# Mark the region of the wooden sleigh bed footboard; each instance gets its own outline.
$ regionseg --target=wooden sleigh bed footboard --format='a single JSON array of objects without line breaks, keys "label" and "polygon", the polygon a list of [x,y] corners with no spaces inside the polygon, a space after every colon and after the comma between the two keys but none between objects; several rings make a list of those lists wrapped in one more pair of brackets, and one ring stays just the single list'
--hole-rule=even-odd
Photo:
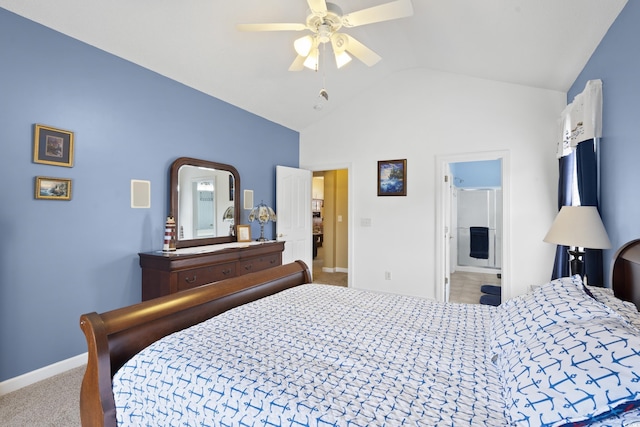
[{"label": "wooden sleigh bed footboard", "polygon": [[311,282],[311,274],[306,264],[300,260],[296,262],[207,285],[100,314],[94,312],[82,315],[80,319],[80,326],[86,337],[88,348],[88,362],[81,389],[80,406],[82,426],[116,426],[116,413],[112,387],[112,376],[123,364],[140,351],[152,343],[165,336],[201,322],[230,309],[292,287]]}]

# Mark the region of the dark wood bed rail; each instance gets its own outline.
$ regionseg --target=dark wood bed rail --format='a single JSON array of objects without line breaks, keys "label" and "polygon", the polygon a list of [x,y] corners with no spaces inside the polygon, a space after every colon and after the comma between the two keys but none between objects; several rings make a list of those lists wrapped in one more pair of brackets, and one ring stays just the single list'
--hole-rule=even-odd
[{"label": "dark wood bed rail", "polygon": [[611,279],[611,285],[617,298],[627,301],[633,302],[640,311],[640,286],[634,285],[640,283],[640,238],[627,243],[618,249],[614,257]]},{"label": "dark wood bed rail", "polygon": [[114,373],[128,360],[148,345],[167,335],[201,322],[230,309],[298,285],[311,282],[311,274],[306,264],[300,260],[293,263],[199,287],[100,314],[94,312],[82,315],[80,319],[80,326],[85,335],[88,347],[88,362],[81,389],[80,404],[82,426],[116,426],[115,404],[112,392],[112,378]]}]

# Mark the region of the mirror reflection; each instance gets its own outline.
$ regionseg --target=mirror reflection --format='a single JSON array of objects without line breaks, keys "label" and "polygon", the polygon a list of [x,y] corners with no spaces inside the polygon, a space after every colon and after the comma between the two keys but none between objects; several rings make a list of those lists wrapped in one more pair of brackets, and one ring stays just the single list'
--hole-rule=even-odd
[{"label": "mirror reflection", "polygon": [[236,170],[233,166],[191,158],[179,158],[172,164],[171,173],[171,209],[176,221],[177,247],[186,247],[229,242],[235,241],[235,225],[238,221],[239,205],[239,177]]}]

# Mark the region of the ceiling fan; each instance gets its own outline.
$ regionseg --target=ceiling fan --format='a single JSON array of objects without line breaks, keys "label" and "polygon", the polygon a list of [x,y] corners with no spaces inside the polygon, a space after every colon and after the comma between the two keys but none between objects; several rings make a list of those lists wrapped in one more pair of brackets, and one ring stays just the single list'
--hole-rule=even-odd
[{"label": "ceiling fan", "polygon": [[414,15],[411,0],[397,0],[343,15],[340,7],[324,0],[307,0],[310,10],[305,23],[290,23],[238,24],[237,29],[241,31],[300,31],[309,30],[312,34],[294,40],[294,46],[297,56],[288,71],[300,71],[305,67],[318,71],[319,53],[319,46],[330,42],[334,53],[337,67],[340,68],[350,62],[353,56],[369,66],[375,65],[382,57],[348,34],[337,32],[343,27],[350,28],[390,20],[402,18]]}]

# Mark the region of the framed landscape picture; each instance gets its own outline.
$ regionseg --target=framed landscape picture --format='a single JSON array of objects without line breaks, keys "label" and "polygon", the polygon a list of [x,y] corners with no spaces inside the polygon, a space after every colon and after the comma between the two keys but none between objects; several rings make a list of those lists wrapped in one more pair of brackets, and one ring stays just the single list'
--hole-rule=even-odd
[{"label": "framed landscape picture", "polygon": [[59,166],[72,167],[74,154],[74,136],[72,132],[54,128],[38,124],[36,124],[34,131],[34,162],[39,163]]},{"label": "framed landscape picture", "polygon": [[378,161],[378,187],[377,192],[378,196],[406,196],[407,181],[406,178],[406,159],[399,160],[392,160]]},{"label": "framed landscape picture", "polygon": [[35,198],[38,199],[61,200],[71,200],[71,179],[44,177],[38,176],[35,180]]}]

